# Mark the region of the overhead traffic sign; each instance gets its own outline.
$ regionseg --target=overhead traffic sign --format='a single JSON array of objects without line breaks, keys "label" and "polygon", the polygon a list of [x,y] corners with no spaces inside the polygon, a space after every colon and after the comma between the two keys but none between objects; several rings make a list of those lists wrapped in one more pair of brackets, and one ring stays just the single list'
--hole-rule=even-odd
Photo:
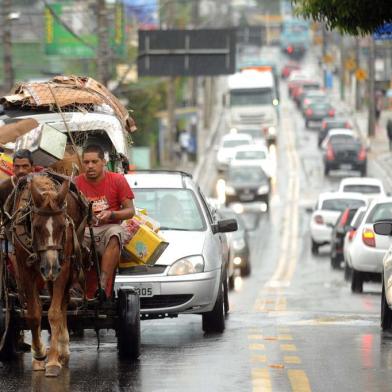
[{"label": "overhead traffic sign", "polygon": [[376,29],[373,35],[374,40],[392,40],[392,23],[386,23],[377,29]]},{"label": "overhead traffic sign", "polygon": [[235,72],[236,33],[234,29],[204,29],[198,30],[163,30],[147,31],[139,30],[138,72],[139,76],[202,76],[231,74]]}]

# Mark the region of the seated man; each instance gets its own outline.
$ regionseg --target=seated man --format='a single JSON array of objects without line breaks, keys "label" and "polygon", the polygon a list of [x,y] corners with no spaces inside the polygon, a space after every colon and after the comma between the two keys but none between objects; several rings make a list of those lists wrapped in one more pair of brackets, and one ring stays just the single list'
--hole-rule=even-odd
[{"label": "seated man", "polygon": [[[107,297],[111,297],[114,274],[120,259],[120,252],[123,245],[124,235],[122,226],[120,225],[121,221],[131,218],[135,212],[133,201],[134,195],[131,189],[123,175],[111,172],[105,169],[104,150],[98,145],[89,145],[83,150],[82,159],[84,173],[76,177],[75,182],[78,188],[92,204],[95,221],[93,229],[97,252],[101,259],[101,287],[105,292]],[[96,273],[92,268],[87,275],[87,298],[92,298],[97,288]],[[91,240],[88,227],[85,232],[85,237],[86,245],[90,248]]]}]

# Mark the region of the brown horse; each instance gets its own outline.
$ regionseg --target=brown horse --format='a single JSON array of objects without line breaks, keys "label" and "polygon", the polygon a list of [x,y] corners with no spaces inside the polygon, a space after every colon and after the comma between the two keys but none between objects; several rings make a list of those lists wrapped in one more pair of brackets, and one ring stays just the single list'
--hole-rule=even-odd
[{"label": "brown horse", "polygon": [[[16,196],[14,204],[15,220],[22,219],[23,214],[28,213],[30,217],[31,243],[30,249],[23,244],[14,223],[13,230],[13,239],[15,250],[16,275],[19,295],[22,305],[26,307],[26,320],[32,334],[32,370],[45,370],[45,375],[49,377],[55,377],[59,375],[62,366],[68,364],[70,354],[66,312],[69,301],[69,289],[75,277],[75,263],[79,262],[81,237],[79,239],[75,230],[84,224],[84,211],[74,193],[69,191],[70,184],[69,180],[64,180],[60,186],[48,175],[37,174],[31,177],[30,185],[25,186]],[[41,326],[42,308],[39,293],[39,283],[42,279],[46,282],[51,298],[48,316],[51,332],[50,346],[48,352],[41,338]],[[82,234],[84,230],[76,230]]]}]

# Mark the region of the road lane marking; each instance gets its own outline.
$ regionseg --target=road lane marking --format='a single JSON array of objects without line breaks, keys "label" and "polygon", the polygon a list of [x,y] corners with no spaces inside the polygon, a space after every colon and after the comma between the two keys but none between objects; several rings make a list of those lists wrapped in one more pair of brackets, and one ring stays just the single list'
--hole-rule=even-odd
[{"label": "road lane marking", "polygon": [[251,358],[251,362],[254,363],[261,362],[259,363],[264,363],[268,360],[267,359],[266,355],[252,355]]},{"label": "road lane marking", "polygon": [[278,335],[278,340],[293,340],[293,337],[291,335],[287,334],[283,335],[282,333],[282,335]]},{"label": "road lane marking", "polygon": [[248,335],[248,339],[251,340],[260,340],[258,339],[262,340],[263,339],[263,335],[257,334],[251,334],[253,335]]},{"label": "road lane marking", "polygon": [[266,368],[255,368],[257,369],[252,369],[252,375],[253,391],[256,392],[267,392],[272,391],[272,386],[270,374],[269,370]]},{"label": "road lane marking", "polygon": [[295,369],[290,369],[292,370],[288,370],[288,378],[289,378],[292,389],[293,392],[310,392],[311,390],[310,384],[308,378],[306,374],[303,370]]},{"label": "road lane marking", "polygon": [[284,356],[283,359],[285,363],[290,364],[300,364],[302,363],[301,359],[297,356]]},{"label": "road lane marking", "polygon": [[295,345],[293,344],[281,344],[280,347],[282,351],[297,351],[297,349]]},{"label": "road lane marking", "polygon": [[249,347],[250,350],[265,350],[265,348],[264,344],[258,343],[252,343],[254,344],[250,344]]}]

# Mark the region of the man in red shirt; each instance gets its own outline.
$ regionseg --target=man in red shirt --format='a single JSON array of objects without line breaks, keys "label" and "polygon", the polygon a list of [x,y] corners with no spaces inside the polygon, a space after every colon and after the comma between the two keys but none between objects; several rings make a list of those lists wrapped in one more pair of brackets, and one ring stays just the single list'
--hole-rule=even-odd
[{"label": "man in red shirt", "polygon": [[[104,150],[98,145],[89,145],[83,150],[82,161],[84,168],[84,173],[76,177],[75,182],[79,190],[84,194],[87,199],[93,203],[92,207],[95,219],[95,224],[93,228],[97,251],[101,259],[101,286],[105,291],[107,297],[111,296],[114,273],[119,261],[121,249],[123,245],[124,233],[122,226],[120,225],[121,221],[131,218],[135,212],[133,201],[134,195],[131,189],[123,175],[105,170]],[[96,290],[96,283],[92,284],[94,277],[93,273],[87,274],[87,297],[91,298]],[[91,240],[88,228],[85,233],[85,240],[88,246]]]}]

